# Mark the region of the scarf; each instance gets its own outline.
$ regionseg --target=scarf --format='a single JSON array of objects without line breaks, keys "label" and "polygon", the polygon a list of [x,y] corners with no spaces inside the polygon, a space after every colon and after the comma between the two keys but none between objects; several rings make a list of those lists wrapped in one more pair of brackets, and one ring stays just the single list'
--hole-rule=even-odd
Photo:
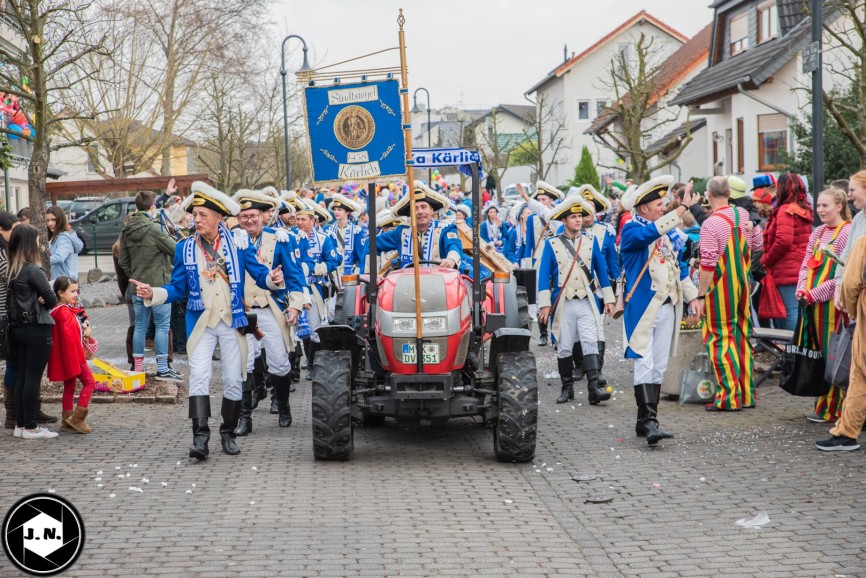
[{"label": "scarf", "polygon": [[[685,246],[688,237],[679,228],[675,228],[666,234],[672,243],[674,252],[679,254]],[[644,226],[650,225],[652,222],[634,213],[632,215],[632,219]]]},{"label": "scarf", "polygon": [[[343,266],[344,274],[351,275],[354,264],[353,260],[354,240],[354,227],[352,222],[348,221],[343,234],[345,238],[342,239],[343,249]],[[339,226],[335,223],[331,230],[333,239],[339,244],[340,240]]]},{"label": "scarf", "polygon": [[[437,221],[432,221],[426,232],[424,234],[423,247],[419,248],[419,259],[429,261],[433,259],[433,235],[437,225]],[[413,262],[412,232],[410,227],[405,227],[403,231],[401,253],[400,258],[401,266],[405,266]]]},{"label": "scarf", "polygon": [[[226,271],[230,287],[232,315],[232,328],[238,328],[245,327],[248,322],[246,317],[242,300],[243,294],[241,287],[241,269],[236,247],[232,239],[232,235],[224,223],[220,222],[218,230],[218,236],[220,248],[218,252],[225,260]],[[188,308],[193,311],[203,311],[205,308],[201,298],[200,279],[197,261],[197,246],[201,236],[197,234],[187,239],[183,252],[184,266],[187,272],[188,288]]]}]

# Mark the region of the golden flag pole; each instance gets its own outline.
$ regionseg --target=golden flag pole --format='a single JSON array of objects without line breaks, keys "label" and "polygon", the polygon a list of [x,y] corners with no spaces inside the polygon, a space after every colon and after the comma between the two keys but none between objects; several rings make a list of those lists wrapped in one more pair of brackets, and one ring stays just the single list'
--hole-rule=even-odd
[{"label": "golden flag pole", "polygon": [[407,71],[405,44],[405,37],[403,28],[405,21],[402,8],[400,8],[397,22],[399,26],[399,45],[401,65],[402,101],[405,145],[407,162],[407,174],[410,215],[410,233],[412,237],[412,245],[415,297],[416,331],[416,361],[419,374],[423,369],[422,324],[421,309],[421,300],[418,237],[415,203],[411,127],[411,122],[409,114],[409,105]]}]

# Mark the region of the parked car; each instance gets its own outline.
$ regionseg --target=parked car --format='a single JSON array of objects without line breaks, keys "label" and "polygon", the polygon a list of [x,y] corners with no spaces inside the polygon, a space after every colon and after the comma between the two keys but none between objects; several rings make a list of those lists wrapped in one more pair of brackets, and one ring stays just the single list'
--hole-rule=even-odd
[{"label": "parked car", "polygon": [[84,244],[83,252],[94,250],[101,252],[110,251],[112,246],[119,236],[128,214],[136,211],[135,202],[135,196],[116,199],[109,199],[96,208],[88,212],[83,216],[70,222],[72,227]]},{"label": "parked car", "polygon": [[[520,194],[515,183],[505,187],[502,193],[502,199],[503,213],[510,209],[516,202],[520,200]],[[531,195],[535,190],[535,185],[532,183],[521,183],[526,192]]]},{"label": "parked car", "polygon": [[[62,209],[68,216],[69,210],[73,202],[69,200],[57,200],[59,201],[55,204]],[[53,204],[50,200],[45,202],[46,209],[52,206]]]},{"label": "parked car", "polygon": [[98,207],[107,200],[103,197],[79,197],[73,200],[67,211],[68,217],[70,221],[80,218],[88,212]]}]

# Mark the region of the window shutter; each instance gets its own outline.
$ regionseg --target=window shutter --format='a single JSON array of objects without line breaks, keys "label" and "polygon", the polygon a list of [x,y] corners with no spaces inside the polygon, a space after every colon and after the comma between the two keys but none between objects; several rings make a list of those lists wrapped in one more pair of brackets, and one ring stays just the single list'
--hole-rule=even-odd
[{"label": "window shutter", "polygon": [[765,115],[758,115],[758,133],[781,131],[787,131],[788,127],[788,124],[786,116],[782,114],[769,114]]},{"label": "window shutter", "polygon": [[730,20],[730,41],[733,42],[748,37],[748,19],[746,14],[742,14],[734,17]]}]

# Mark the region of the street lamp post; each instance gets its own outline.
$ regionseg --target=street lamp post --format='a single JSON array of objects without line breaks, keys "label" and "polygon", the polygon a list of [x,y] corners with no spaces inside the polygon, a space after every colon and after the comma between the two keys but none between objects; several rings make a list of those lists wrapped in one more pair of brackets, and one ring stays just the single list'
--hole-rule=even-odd
[{"label": "street lamp post", "polygon": [[280,74],[282,78],[282,93],[284,121],[284,139],[285,155],[286,187],[288,191],[292,189],[291,182],[290,165],[288,121],[286,80],[287,73],[285,61],[285,48],[288,40],[295,38],[302,42],[303,58],[303,62],[299,72],[311,70],[309,65],[307,56],[308,48],[304,39],[297,35],[291,34],[284,38],[281,45],[281,63]]},{"label": "street lamp post", "polygon": [[[417,94],[420,90],[425,92],[427,100],[427,132],[428,148],[431,148],[431,111],[429,91],[425,87],[420,87],[413,92],[413,108],[410,112],[415,113],[420,112],[417,101]],[[432,170],[428,167],[428,186],[432,186]]]}]

